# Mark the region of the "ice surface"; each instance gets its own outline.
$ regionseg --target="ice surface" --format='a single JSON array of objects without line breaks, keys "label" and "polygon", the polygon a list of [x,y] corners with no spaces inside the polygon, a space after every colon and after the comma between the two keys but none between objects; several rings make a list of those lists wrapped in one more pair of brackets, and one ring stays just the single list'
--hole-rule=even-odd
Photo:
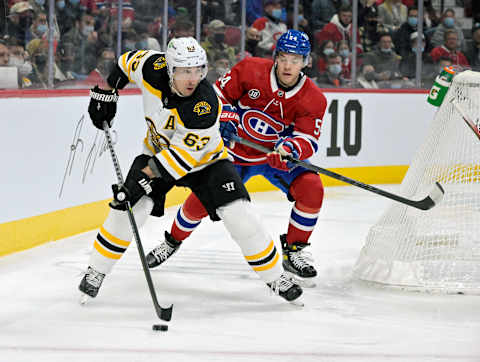
[{"label": "ice surface", "polygon": [[[204,222],[168,263],[152,272],[161,305],[175,304],[168,332],[152,331],[152,324],[160,323],[154,311],[134,242],[112,272],[107,276],[97,298],[86,306],[79,306],[78,285],[86,265],[95,231],[0,258],[0,362],[32,361],[39,362],[65,362],[218,361],[341,361],[364,362],[397,361],[480,361],[480,300],[478,296],[436,295],[387,290],[366,286],[352,279],[351,271],[369,228],[392,201],[353,187],[328,188],[317,227],[312,237],[312,250],[319,273],[316,288],[304,290],[305,308],[292,306],[270,292],[250,269],[221,223]],[[254,195],[255,206],[278,242],[278,235],[286,231],[291,204],[278,191]],[[151,220],[141,232],[145,251],[154,247],[165,229],[169,229],[176,206],[160,221]],[[395,186],[381,186],[392,191],[399,191]]]}]

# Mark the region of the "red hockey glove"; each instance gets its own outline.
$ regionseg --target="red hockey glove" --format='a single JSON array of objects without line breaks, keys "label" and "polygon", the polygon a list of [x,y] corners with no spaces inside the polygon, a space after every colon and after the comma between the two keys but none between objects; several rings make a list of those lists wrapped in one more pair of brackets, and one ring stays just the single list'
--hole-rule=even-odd
[{"label": "red hockey glove", "polygon": [[298,158],[299,153],[292,138],[284,138],[286,139],[281,139],[277,142],[273,151],[267,154],[267,162],[271,167],[285,171],[288,171],[296,165],[292,163],[283,158],[286,156],[290,156],[294,158]]}]

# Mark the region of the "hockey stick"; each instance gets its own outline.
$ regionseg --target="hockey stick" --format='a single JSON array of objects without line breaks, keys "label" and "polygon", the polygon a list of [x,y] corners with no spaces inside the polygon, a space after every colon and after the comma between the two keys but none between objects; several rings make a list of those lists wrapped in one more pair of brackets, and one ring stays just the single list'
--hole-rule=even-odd
[{"label": "hockey stick", "polygon": [[[146,260],[138,229],[131,206],[129,201],[126,201],[126,208],[130,223],[136,243],[143,269],[147,282],[148,286],[157,315],[161,320],[170,321],[172,316],[173,303],[170,307],[164,308],[160,306],[156,294],[151,275]],[[119,184],[122,185],[124,182],[118,159],[114,150],[108,125],[106,121],[104,121],[103,126],[107,143],[114,166],[117,178]]]},{"label": "hockey stick", "polygon": [[477,124],[467,117],[465,112],[464,111],[460,106],[458,102],[453,99],[452,100],[451,102],[462,117],[464,121],[479,139],[480,141],[480,131],[478,121],[479,121],[477,118]]},{"label": "hockey stick", "polygon": [[[291,156],[287,156],[286,159],[291,162],[310,170],[358,187],[404,204],[423,210],[427,210],[432,208],[442,200],[444,193],[442,186],[437,181],[434,187],[427,197],[417,201],[408,199],[375,187],[341,175],[334,172],[306,162],[301,160],[296,159]],[[266,153],[272,152],[272,150],[237,136],[234,136],[234,141],[250,147],[259,151]]]}]

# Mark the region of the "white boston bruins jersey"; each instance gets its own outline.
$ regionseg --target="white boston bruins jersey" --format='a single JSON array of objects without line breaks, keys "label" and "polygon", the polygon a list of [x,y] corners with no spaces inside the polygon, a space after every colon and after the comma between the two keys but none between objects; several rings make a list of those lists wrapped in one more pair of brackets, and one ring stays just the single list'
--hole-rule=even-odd
[{"label": "white boston bruins jersey", "polygon": [[130,82],[136,83],[142,92],[144,107],[145,118],[148,128],[147,135],[144,141],[144,150],[146,154],[155,155],[167,172],[176,180],[184,176],[188,173],[200,170],[212,163],[229,157],[219,132],[219,117],[221,110],[221,103],[211,85],[205,80],[201,81],[194,93],[188,97],[180,97],[172,92],[169,85],[169,78],[164,53],[153,51],[140,50],[125,53],[119,59],[118,64],[123,73],[127,76]]}]

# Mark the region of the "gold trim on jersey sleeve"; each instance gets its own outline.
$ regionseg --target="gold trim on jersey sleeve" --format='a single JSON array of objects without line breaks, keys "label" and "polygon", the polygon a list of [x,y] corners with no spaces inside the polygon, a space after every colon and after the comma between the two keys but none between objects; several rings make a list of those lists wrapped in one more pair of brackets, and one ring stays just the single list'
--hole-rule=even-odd
[{"label": "gold trim on jersey sleeve", "polygon": [[146,90],[148,91],[159,98],[162,99],[162,92],[159,90],[150,85],[150,84],[143,79],[143,84]]},{"label": "gold trim on jersey sleeve", "polygon": [[149,142],[150,139],[148,135],[149,131],[147,131],[147,135],[144,140],[144,144],[151,153],[152,151],[152,154],[156,154],[156,152],[154,148]]}]

